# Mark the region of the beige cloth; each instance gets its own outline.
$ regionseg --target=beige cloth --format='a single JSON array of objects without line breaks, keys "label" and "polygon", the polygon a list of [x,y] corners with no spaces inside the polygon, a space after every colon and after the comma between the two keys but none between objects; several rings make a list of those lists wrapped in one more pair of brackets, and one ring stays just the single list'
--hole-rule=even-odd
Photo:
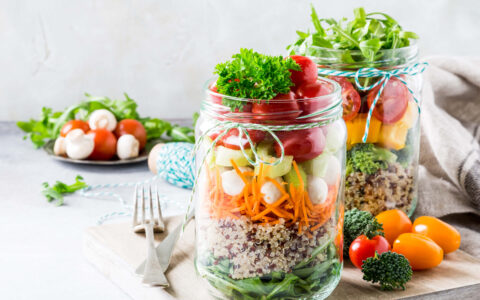
[{"label": "beige cloth", "polygon": [[419,184],[419,203],[414,216],[429,215],[440,217],[458,228],[462,235],[461,249],[475,256],[480,257],[480,115],[480,58],[450,57],[431,57],[426,59],[430,65],[424,75],[426,80],[423,95],[421,128],[422,132],[420,151]]}]

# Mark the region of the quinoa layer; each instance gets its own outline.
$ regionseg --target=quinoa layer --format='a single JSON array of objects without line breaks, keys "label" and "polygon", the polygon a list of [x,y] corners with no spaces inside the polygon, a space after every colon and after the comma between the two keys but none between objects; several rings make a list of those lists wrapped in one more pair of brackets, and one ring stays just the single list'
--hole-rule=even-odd
[{"label": "quinoa layer", "polygon": [[414,187],[413,168],[406,169],[397,163],[393,163],[385,170],[381,169],[374,174],[367,174],[360,172],[353,172],[347,176],[346,180],[345,197],[345,206],[346,210],[356,208],[367,211],[375,215],[383,211],[396,208],[402,210],[406,213],[409,211],[415,194]]},{"label": "quinoa layer", "polygon": [[254,224],[245,217],[239,219],[229,219],[211,220],[200,228],[200,250],[212,254],[217,260],[229,259],[233,266],[231,274],[232,279],[239,279],[264,275],[276,271],[290,272],[295,265],[303,260],[310,257],[314,249],[327,242],[335,232],[335,226],[333,220],[329,220],[326,224],[314,232],[312,237],[308,237],[306,233],[298,234],[298,225],[287,227],[283,222],[275,225],[262,225]]}]

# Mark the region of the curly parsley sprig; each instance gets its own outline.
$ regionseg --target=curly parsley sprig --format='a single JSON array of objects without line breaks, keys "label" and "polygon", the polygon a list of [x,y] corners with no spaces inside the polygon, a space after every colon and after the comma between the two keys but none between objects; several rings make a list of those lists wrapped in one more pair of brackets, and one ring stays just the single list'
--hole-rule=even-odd
[{"label": "curly parsley sprig", "polygon": [[[240,52],[232,56],[231,60],[217,65],[214,72],[218,77],[216,84],[219,93],[225,95],[241,98],[265,100],[273,99],[277,94],[288,93],[293,85],[290,75],[290,70],[301,71],[300,67],[295,61],[290,58],[285,59],[281,56],[270,56],[261,54],[249,49],[240,49]],[[223,98],[222,104],[231,108],[232,112],[236,109],[242,111],[246,102],[225,98]]]}]

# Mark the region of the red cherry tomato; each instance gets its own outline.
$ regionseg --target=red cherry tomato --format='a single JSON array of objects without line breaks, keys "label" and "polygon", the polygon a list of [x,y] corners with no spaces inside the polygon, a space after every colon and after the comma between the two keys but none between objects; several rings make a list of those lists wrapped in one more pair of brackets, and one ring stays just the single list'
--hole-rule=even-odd
[{"label": "red cherry tomato", "polygon": [[[299,116],[301,112],[297,101],[295,101],[295,94],[291,91],[287,94],[279,94],[271,100],[261,100],[259,103],[253,102],[252,113],[259,114],[254,117],[257,119],[290,119],[295,118]],[[263,114],[269,114],[267,115],[261,115]],[[274,114],[278,113],[278,115]]]},{"label": "red cherry tomato", "polygon": [[138,121],[133,119],[124,119],[118,123],[116,128],[115,130],[115,134],[117,138],[125,134],[130,134],[134,136],[139,142],[140,146],[140,150],[144,148],[147,140],[147,134],[145,129],[142,124]]},{"label": "red cherry tomato", "polygon": [[[288,131],[276,132],[276,133],[283,145],[285,155],[290,155],[294,156],[294,160],[299,163],[305,161],[315,158],[322,153],[325,146],[325,137],[321,128],[316,127],[311,129]],[[279,144],[275,143],[274,147],[277,157],[281,157],[281,149]]]},{"label": "red cherry tomato", "polygon": [[[391,124],[400,120],[406,112],[409,98],[409,93],[407,88],[399,79],[392,77],[386,84],[383,91],[374,108],[373,114],[377,119],[386,124]],[[368,107],[370,108],[374,100],[377,95],[381,85],[379,85],[369,92],[367,97]]]},{"label": "red cherry tomato", "polygon": [[112,158],[116,153],[116,147],[117,139],[113,133],[105,129],[96,129],[88,132],[87,135],[93,136],[94,144],[94,149],[92,153],[89,157],[89,159],[96,160],[108,160]]},{"label": "red cherry tomato", "polygon": [[329,99],[316,99],[314,98],[330,94],[333,90],[332,85],[317,80],[316,82],[304,84],[299,87],[296,92],[297,98],[302,100],[298,100],[300,108],[302,111],[302,115],[308,115],[317,111],[323,108],[328,105]]},{"label": "red cherry tomato", "polygon": [[[247,139],[245,135],[243,135],[241,141],[238,139],[239,132],[237,128],[233,128],[216,143],[217,146],[223,146],[235,150],[240,150],[240,142],[243,146],[245,150],[250,148],[250,144]],[[247,129],[247,131],[253,143],[256,144],[262,141],[265,137],[265,132],[259,130]],[[216,132],[209,135],[212,140],[216,139],[222,132]]]},{"label": "red cherry tomato", "polygon": [[301,67],[301,71],[290,70],[292,82],[295,84],[295,88],[298,88],[300,85],[308,83],[315,83],[318,77],[316,64],[308,57],[296,55],[292,55],[291,58]]},{"label": "red cherry tomato", "polygon": [[[211,100],[214,104],[223,105],[223,98],[219,95],[210,94],[209,96]],[[244,103],[243,107],[241,109],[237,108],[235,108],[233,112],[251,112],[252,110],[252,104],[250,103]],[[212,92],[217,93],[218,93],[218,88],[215,83],[209,88]],[[229,111],[221,111],[220,114],[224,114],[228,112]],[[236,79],[235,81],[240,81]]]},{"label": "red cherry tomato", "polygon": [[351,261],[356,267],[362,269],[363,261],[370,257],[374,257],[375,253],[381,254],[390,250],[391,248],[388,242],[384,237],[380,236],[375,236],[371,239],[364,235],[361,235],[355,239],[350,246],[349,251],[349,256]]},{"label": "red cherry tomato", "polygon": [[60,133],[60,134],[62,137],[66,137],[66,136],[71,130],[76,129],[80,129],[86,133],[90,130],[88,123],[82,120],[70,120],[62,126]]},{"label": "red cherry tomato", "polygon": [[[217,104],[222,105],[222,97],[218,95],[210,94],[211,100],[213,103]],[[217,93],[218,93],[218,89],[216,85],[214,84],[209,88],[212,92]]]},{"label": "red cherry tomato", "polygon": [[359,94],[347,78],[339,76],[329,76],[328,78],[333,80],[340,84],[342,89],[342,93],[343,119],[346,121],[352,120],[358,113],[360,109],[361,105],[361,98]]}]

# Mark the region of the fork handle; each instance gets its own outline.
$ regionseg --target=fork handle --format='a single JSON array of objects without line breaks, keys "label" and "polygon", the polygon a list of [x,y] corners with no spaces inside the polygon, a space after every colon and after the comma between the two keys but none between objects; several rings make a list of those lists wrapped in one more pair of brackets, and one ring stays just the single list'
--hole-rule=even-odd
[{"label": "fork handle", "polygon": [[142,283],[152,286],[157,286],[168,287],[169,285],[168,281],[165,276],[159,262],[154,243],[154,225],[150,222],[145,225],[145,230],[147,242],[147,256],[143,279]]}]

